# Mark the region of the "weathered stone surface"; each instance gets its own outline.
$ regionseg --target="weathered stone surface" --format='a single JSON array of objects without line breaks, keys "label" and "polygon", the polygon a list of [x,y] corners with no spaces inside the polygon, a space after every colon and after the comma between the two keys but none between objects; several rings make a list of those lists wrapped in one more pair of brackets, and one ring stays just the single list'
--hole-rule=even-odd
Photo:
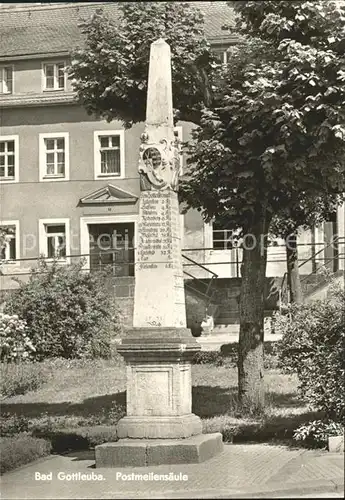
[{"label": "weathered stone surface", "polygon": [[136,262],[136,276],[133,327],[186,327],[186,313],[181,248],[181,237],[179,207],[176,193],[170,190],[160,191],[155,190],[141,192],[139,207],[139,225]]},{"label": "weathered stone surface", "polygon": [[222,452],[224,448],[222,440],[222,436],[219,432],[212,434],[203,434],[183,440],[177,440],[166,442],[153,443],[148,445],[147,452],[147,459],[148,465],[170,464],[187,463],[198,463],[203,462]]},{"label": "weathered stone surface", "polygon": [[188,415],[191,411],[191,365],[187,362],[174,363],[160,362],[153,363],[127,363],[127,416],[173,416]]},{"label": "weathered stone surface", "polygon": [[215,433],[213,434],[203,434],[183,439],[147,440],[143,440],[121,439],[117,442],[100,445],[95,448],[96,464],[96,468],[107,467],[121,467],[148,466],[168,464],[177,464],[200,463],[211,458],[224,450],[221,433]]},{"label": "weathered stone surface", "polygon": [[95,454],[96,468],[104,467],[129,466],[133,467],[142,466],[146,461],[146,451],[147,445],[144,441],[125,440],[121,440],[117,442],[111,442],[102,444],[95,447]]},{"label": "weathered stone surface", "polygon": [[158,350],[164,346],[162,345],[171,345],[175,348],[179,345],[190,345],[195,346],[198,350],[195,338],[192,335],[190,329],[183,327],[184,328],[168,327],[140,327],[138,328],[132,328],[128,330],[122,340],[122,350],[126,350],[128,346],[133,347],[137,344],[143,345],[146,344],[156,345]]},{"label": "weathered stone surface", "polygon": [[152,137],[152,140],[158,143],[162,138],[174,139],[173,126],[173,108],[172,85],[171,62],[171,54],[170,47],[163,39],[159,39],[151,44],[150,51],[147,100],[145,131]]},{"label": "weathered stone surface", "polygon": [[200,418],[191,413],[186,415],[170,416],[159,416],[155,415],[151,416],[125,416],[118,422],[117,429],[117,434],[119,438],[148,439],[164,439],[187,438],[193,435],[201,434],[202,430],[202,424]]}]

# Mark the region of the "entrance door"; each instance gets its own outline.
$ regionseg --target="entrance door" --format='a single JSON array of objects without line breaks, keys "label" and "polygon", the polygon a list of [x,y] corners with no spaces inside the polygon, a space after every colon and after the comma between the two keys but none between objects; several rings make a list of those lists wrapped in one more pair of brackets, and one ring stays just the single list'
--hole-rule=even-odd
[{"label": "entrance door", "polygon": [[117,277],[134,276],[134,222],[128,223],[108,223],[88,224],[88,228],[90,240],[90,245],[89,249],[90,255],[90,271],[100,270],[106,266],[111,266],[113,275]]}]

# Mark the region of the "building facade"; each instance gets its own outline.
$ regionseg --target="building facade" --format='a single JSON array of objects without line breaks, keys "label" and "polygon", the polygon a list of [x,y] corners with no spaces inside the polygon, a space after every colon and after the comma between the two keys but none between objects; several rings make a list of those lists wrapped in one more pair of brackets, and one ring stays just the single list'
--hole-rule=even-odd
[{"label": "building facade", "polygon": [[[40,255],[44,255],[48,260],[57,257],[63,262],[70,262],[83,256],[86,268],[92,270],[111,263],[116,277],[134,279],[135,246],[140,188],[137,168],[140,137],[145,124],[138,124],[126,131],[120,122],[107,122],[87,115],[86,111],[75,102],[73,89],[65,71],[71,49],[83,43],[77,21],[87,18],[100,6],[115,19],[120,15],[116,3],[88,3],[44,4],[16,4],[0,10],[1,27],[0,62],[0,99],[1,103],[0,128],[0,194],[1,198],[0,227],[11,229],[6,246],[2,251],[3,271],[1,289],[16,287],[11,277],[20,274],[25,277]],[[181,217],[186,271],[197,277],[210,277],[210,273],[194,263],[202,264],[221,278],[235,278],[240,276],[241,250],[234,245],[230,232],[215,221],[206,225],[197,211],[192,210]],[[316,262],[328,262],[330,255],[340,257],[333,266],[344,269],[344,246],[323,250],[324,242],[335,234],[344,238],[344,206],[339,208],[334,220],[300,237],[300,259],[304,260],[317,254],[305,267],[306,274],[311,271]],[[198,2],[197,6],[205,13],[205,32],[215,50],[226,63],[226,50],[235,40],[220,27],[233,22],[233,13],[224,2]],[[269,250],[267,276],[282,276],[286,270],[284,246],[273,246]],[[178,123],[177,132],[181,140],[187,140],[193,127],[191,123]]]}]

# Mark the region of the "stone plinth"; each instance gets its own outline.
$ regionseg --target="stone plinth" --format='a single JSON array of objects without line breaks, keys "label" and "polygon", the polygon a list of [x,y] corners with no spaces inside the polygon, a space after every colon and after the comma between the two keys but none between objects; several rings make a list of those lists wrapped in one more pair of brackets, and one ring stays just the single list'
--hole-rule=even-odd
[{"label": "stone plinth", "polygon": [[107,443],[97,446],[95,451],[97,467],[111,468],[118,467],[130,467],[151,466],[165,464],[173,464],[200,463],[211,458],[217,454],[223,451],[222,435],[218,433],[212,434],[202,434],[186,439],[146,440],[124,439],[114,443]]},{"label": "stone plinth", "polygon": [[120,420],[118,424],[118,437],[123,438],[129,437],[136,438],[184,438],[201,433],[202,427],[200,418],[192,414],[191,373],[191,365],[190,360],[200,347],[187,328],[136,328],[131,330],[118,348],[119,353],[126,359],[127,379],[127,416]]}]

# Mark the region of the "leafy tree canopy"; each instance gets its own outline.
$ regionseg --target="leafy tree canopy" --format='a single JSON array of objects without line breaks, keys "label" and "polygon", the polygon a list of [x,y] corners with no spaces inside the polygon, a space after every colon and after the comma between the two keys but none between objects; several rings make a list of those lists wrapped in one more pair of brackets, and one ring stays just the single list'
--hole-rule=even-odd
[{"label": "leafy tree canopy", "polygon": [[273,219],[270,228],[271,233],[282,238],[286,238],[293,233],[297,232],[302,229],[307,230],[319,225],[323,222],[329,219],[336,210],[338,205],[345,201],[345,195],[337,195],[320,196],[312,200],[305,198],[299,197],[295,206],[292,203],[286,207],[277,215]]},{"label": "leafy tree canopy", "polygon": [[241,41],[232,51],[229,65],[218,72],[218,84],[214,94],[214,106],[203,110],[201,124],[194,134],[194,139],[189,148],[191,167],[182,186],[183,196],[189,206],[201,209],[207,220],[215,216],[225,219],[229,227],[239,227],[246,231],[250,230],[259,214],[264,210],[268,220],[288,207],[298,208],[299,201],[303,205],[344,191],[345,153],[345,58],[344,44],[345,22],[344,11],[336,3],[319,1],[269,2],[254,1],[235,2],[233,6],[239,13],[237,28],[242,37]]},{"label": "leafy tree canopy", "polygon": [[85,37],[85,46],[73,53],[69,74],[80,102],[90,114],[94,113],[107,120],[117,119],[122,121],[126,127],[145,120],[147,85],[150,44],[162,36],[171,47],[172,58],[173,92],[176,118],[185,119],[198,123],[200,119],[200,112],[204,102],[209,102],[209,76],[215,63],[215,58],[210,54],[209,45],[204,36],[202,13],[186,2],[120,2],[121,20],[111,20],[99,9],[92,18],[81,23],[80,27]]}]

